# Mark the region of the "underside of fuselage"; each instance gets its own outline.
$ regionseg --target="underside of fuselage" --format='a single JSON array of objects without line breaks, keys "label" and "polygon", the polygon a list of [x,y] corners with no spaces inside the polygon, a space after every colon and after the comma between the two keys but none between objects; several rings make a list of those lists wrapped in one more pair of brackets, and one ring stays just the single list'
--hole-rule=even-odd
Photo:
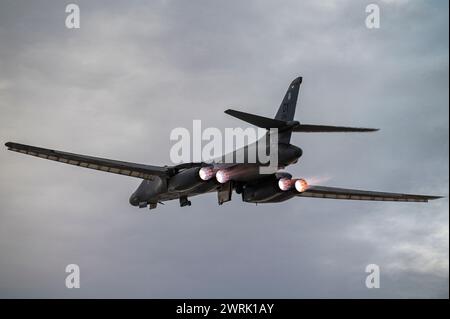
[{"label": "underside of fuselage", "polygon": [[[142,181],[138,188],[131,196],[129,201],[132,206],[146,207],[148,204],[152,209],[156,204],[175,199],[179,199],[182,206],[190,205],[188,198],[205,193],[217,192],[219,205],[229,200],[233,190],[242,195],[244,201],[251,202],[263,202],[260,200],[271,200],[267,198],[256,199],[246,189],[258,188],[260,184],[276,183],[277,179],[275,175],[276,171],[298,161],[302,154],[302,150],[295,145],[281,143],[277,144],[275,167],[270,160],[270,154],[274,151],[274,147],[270,148],[270,143],[262,143],[258,141],[207,163],[178,171],[172,176],[165,178],[158,177]],[[268,141],[270,137],[268,133],[264,138]],[[263,162],[261,154],[266,154]],[[258,150],[263,147],[263,151]]]},{"label": "underside of fuselage", "polygon": [[[185,188],[171,188],[172,184],[170,180],[164,180],[157,178],[150,180],[144,180],[130,198],[130,204],[134,206],[146,207],[148,205],[160,203],[172,200],[179,199],[181,204],[188,198],[207,193],[217,192],[218,194],[225,189],[235,190],[238,193],[243,193],[243,191],[249,184],[256,185],[263,183],[267,180],[272,178],[265,175],[247,175],[248,181],[239,175],[235,176],[223,183],[219,182],[216,177],[205,181],[201,181],[193,179],[185,185]],[[241,165],[238,169],[242,172],[258,170],[254,166],[247,167]],[[198,174],[199,170],[195,169],[189,169],[194,171]],[[219,201],[219,204],[224,203]]]}]

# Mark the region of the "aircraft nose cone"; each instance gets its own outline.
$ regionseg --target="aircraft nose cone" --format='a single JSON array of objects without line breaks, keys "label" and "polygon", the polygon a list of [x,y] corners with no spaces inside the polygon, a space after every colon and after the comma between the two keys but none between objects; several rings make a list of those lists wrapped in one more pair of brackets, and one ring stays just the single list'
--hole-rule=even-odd
[{"label": "aircraft nose cone", "polygon": [[129,199],[129,203],[133,206],[137,206],[139,204],[139,200],[136,195],[132,194],[134,195],[131,195]]}]

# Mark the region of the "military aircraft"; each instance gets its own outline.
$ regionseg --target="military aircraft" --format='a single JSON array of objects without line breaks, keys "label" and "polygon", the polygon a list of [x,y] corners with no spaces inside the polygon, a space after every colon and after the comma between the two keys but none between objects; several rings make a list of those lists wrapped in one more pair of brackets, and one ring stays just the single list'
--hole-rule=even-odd
[{"label": "military aircraft", "polygon": [[[292,132],[372,132],[378,129],[304,124],[294,120],[294,116],[302,77],[298,77],[290,84],[274,119],[229,109],[224,112],[258,127],[268,130],[264,138],[268,139],[276,128],[278,152],[278,170],[270,174],[261,174],[260,168],[264,165],[258,157],[253,163],[244,155],[244,161],[236,162],[236,154],[243,151],[246,155],[251,147],[258,147],[258,141],[236,151],[232,162],[217,161],[194,163],[186,163],[170,166],[153,166],[82,155],[9,142],[5,145],[9,150],[63,163],[143,179],[139,186],[129,199],[130,204],[137,207],[155,209],[158,203],[178,199],[181,207],[192,205],[188,198],[204,193],[217,192],[219,205],[231,200],[233,190],[242,196],[243,202],[256,203],[278,203],[296,197],[374,201],[425,202],[442,197],[434,196],[360,190],[315,185],[311,185],[304,178],[294,178],[284,170],[287,166],[297,162],[303,152],[300,148],[290,143]],[[270,142],[263,147],[270,147]]]}]

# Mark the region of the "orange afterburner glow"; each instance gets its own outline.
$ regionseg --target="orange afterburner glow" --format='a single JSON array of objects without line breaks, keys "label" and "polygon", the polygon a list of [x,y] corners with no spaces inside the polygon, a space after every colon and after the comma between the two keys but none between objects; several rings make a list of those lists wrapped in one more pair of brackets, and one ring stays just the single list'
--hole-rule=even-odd
[{"label": "orange afterburner glow", "polygon": [[307,190],[308,186],[308,183],[303,179],[299,179],[295,181],[295,187],[297,191],[301,193]]},{"label": "orange afterburner glow", "polygon": [[283,178],[279,179],[278,184],[279,188],[283,191],[287,191],[293,188],[294,187],[299,192],[303,192],[308,188],[308,184],[306,180],[304,179],[298,179]]}]

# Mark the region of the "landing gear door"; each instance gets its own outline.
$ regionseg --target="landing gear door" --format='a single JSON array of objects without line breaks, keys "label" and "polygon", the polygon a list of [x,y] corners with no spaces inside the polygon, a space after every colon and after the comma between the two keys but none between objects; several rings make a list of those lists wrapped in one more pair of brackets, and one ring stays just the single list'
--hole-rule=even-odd
[{"label": "landing gear door", "polygon": [[218,204],[220,205],[231,200],[232,190],[232,186],[231,181],[229,181],[226,183],[221,185],[221,186],[217,193],[218,195]]}]

